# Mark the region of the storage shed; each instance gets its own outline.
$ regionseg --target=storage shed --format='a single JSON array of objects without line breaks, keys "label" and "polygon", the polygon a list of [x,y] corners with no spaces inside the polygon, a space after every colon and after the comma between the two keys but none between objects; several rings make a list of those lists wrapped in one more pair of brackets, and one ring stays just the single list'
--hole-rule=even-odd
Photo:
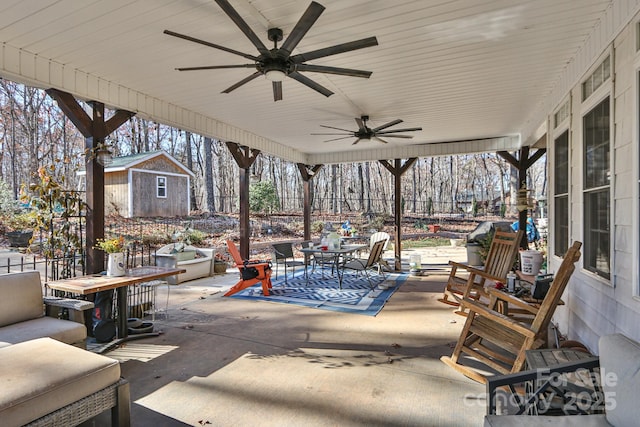
[{"label": "storage shed", "polygon": [[[114,157],[112,163],[105,168],[104,178],[105,198],[105,214],[116,214],[126,217],[162,217],[185,216],[189,214],[190,204],[190,180],[195,175],[174,158],[162,150],[119,157]],[[78,173],[84,176],[85,170]]]}]

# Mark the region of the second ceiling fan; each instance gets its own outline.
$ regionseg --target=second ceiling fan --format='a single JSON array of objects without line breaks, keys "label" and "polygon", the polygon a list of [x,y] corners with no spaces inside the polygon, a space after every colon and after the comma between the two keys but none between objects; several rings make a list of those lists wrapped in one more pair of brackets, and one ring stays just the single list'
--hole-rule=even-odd
[{"label": "second ceiling fan", "polygon": [[217,65],[175,68],[180,71],[187,71],[236,68],[255,68],[255,72],[226,89],[221,93],[228,93],[262,75],[272,82],[274,101],[282,100],[282,82],[287,76],[328,97],[334,93],[330,90],[299,72],[314,72],[355,77],[369,78],[372,72],[352,69],[310,64],[306,64],[308,61],[377,45],[377,38],[371,37],[336,45],[300,54],[292,55],[293,51],[301,40],[324,11],[325,7],[316,2],[312,2],[279,48],[277,44],[283,39],[283,31],[279,28],[268,28],[268,38],[275,43],[273,49],[268,49],[227,0],[214,0],[252,43],[258,51],[258,55],[249,54],[169,30],[164,30],[164,34],[179,38],[231,53],[252,61],[248,64],[228,65]]},{"label": "second ceiling fan", "polygon": [[321,127],[343,131],[340,133],[313,133],[310,135],[341,135],[341,137],[327,140],[323,142],[335,141],[354,137],[357,139],[353,142],[353,146],[363,139],[368,140],[374,139],[384,143],[389,143],[383,138],[398,138],[409,139],[414,137],[410,135],[398,135],[397,132],[406,132],[421,131],[422,127],[395,129],[387,129],[404,121],[400,119],[397,119],[382,125],[371,129],[367,124],[370,116],[364,115],[359,118],[354,118],[358,126],[358,130],[354,131],[349,130],[326,125],[320,125]]}]

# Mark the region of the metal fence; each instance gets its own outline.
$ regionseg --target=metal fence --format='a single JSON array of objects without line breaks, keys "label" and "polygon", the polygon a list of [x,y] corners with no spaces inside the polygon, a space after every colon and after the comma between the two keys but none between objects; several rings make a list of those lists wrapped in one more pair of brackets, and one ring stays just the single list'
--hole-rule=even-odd
[{"label": "metal fence", "polygon": [[[401,207],[403,214],[424,216],[461,214],[467,216],[500,216],[502,203],[500,200],[478,200],[474,202],[473,198],[467,197],[460,197],[456,202],[436,200],[420,194],[417,198],[402,196]],[[352,214],[365,211],[393,214],[394,200],[392,196],[384,198],[380,197],[361,197],[352,194],[341,197],[327,196],[329,197],[315,195],[311,204],[311,211],[320,215],[325,214]],[[303,212],[304,199],[300,197],[279,198],[279,213],[288,213]],[[232,198],[220,196],[216,208],[217,213],[236,214],[240,211],[237,197]],[[504,206],[508,210],[513,210],[516,206]]]}]

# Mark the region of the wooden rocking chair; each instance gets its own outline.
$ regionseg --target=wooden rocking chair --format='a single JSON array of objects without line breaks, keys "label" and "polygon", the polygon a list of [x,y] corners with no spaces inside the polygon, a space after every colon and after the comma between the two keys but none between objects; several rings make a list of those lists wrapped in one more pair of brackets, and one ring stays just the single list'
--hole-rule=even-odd
[{"label": "wooden rocking chair", "polygon": [[228,249],[240,273],[240,281],[235,284],[232,288],[223,295],[229,296],[255,284],[261,282],[264,296],[269,296],[272,285],[270,277],[272,271],[270,262],[258,260],[243,260],[239,251],[233,241],[227,240]]},{"label": "wooden rocking chair", "polygon": [[[467,318],[459,339],[451,357],[446,356],[440,357],[443,362],[468,377],[479,382],[486,383],[486,377],[477,370],[461,364],[461,357],[464,353],[479,362],[503,374],[516,373],[523,368],[525,361],[525,351],[539,348],[545,343],[549,324],[562,295],[575,268],[574,263],[580,259],[581,242],[574,242],[565,255],[547,294],[540,304],[532,304],[496,289],[491,289],[489,306],[484,305],[473,299],[467,297],[460,300],[462,305],[469,310]],[[500,301],[503,308],[505,304],[521,311],[527,311],[532,317],[526,321],[520,321],[496,310]]]},{"label": "wooden rocking chair", "polygon": [[[512,232],[497,230],[494,236],[483,269],[475,268],[466,264],[450,261],[451,271],[442,297],[438,301],[455,306],[459,305],[455,296],[477,298],[484,294],[484,285],[487,280],[505,283],[507,274],[513,266],[524,231]],[[464,314],[462,309],[458,314]],[[453,297],[456,301],[449,299]]]}]

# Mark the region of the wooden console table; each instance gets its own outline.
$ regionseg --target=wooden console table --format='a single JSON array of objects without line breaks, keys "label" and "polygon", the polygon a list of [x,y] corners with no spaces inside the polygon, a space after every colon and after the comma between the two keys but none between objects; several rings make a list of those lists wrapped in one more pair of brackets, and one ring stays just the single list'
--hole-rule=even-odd
[{"label": "wooden console table", "polygon": [[180,268],[172,268],[149,266],[128,269],[124,276],[115,277],[99,274],[95,274],[48,282],[44,285],[50,289],[84,295],[115,289],[117,293],[118,314],[117,319],[117,337],[121,339],[126,339],[128,335],[127,320],[128,307],[127,306],[127,289],[129,285],[137,284],[171,276],[185,272],[185,270]]}]

